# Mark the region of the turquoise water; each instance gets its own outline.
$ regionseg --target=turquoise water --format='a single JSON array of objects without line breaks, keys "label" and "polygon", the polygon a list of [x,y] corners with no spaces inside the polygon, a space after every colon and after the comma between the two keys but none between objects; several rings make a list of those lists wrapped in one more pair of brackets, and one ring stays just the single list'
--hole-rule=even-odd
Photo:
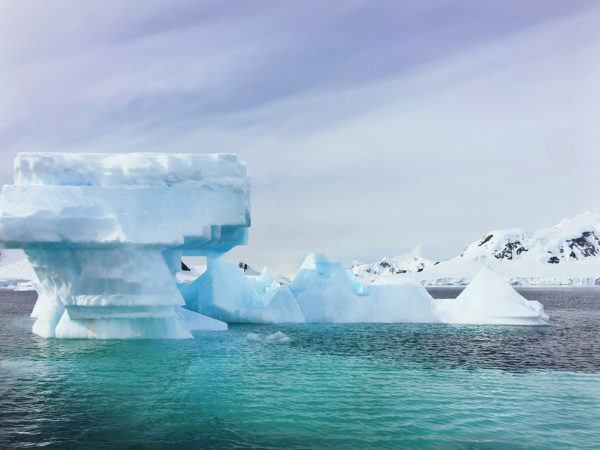
[{"label": "turquoise water", "polygon": [[[284,448],[360,447],[383,448],[421,447],[448,448],[597,448],[600,442],[600,289],[574,290],[530,290],[525,295],[545,302],[553,320],[552,327],[474,327],[439,325],[340,325],[234,326],[226,333],[199,333],[194,341],[72,341],[46,340],[30,334],[31,320],[27,317],[36,295],[29,293],[0,292],[0,448],[38,446],[80,448],[229,448],[233,447]],[[290,343],[247,342],[246,336],[250,331],[264,335],[280,329],[293,339]]]}]

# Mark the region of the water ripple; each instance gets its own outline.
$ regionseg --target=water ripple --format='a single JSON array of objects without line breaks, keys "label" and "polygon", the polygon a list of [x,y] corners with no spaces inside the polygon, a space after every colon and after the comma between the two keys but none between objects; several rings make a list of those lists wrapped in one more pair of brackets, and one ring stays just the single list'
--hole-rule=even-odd
[{"label": "water ripple", "polygon": [[[39,339],[23,327],[35,296],[25,293],[0,293],[0,448],[44,447],[93,448],[136,447],[167,448],[423,448],[596,448],[600,436],[600,360],[600,290],[576,290],[527,290],[524,295],[544,302],[554,325],[542,328],[429,325],[326,325],[232,326],[229,333],[199,333],[195,341],[64,341]],[[245,337],[250,331],[265,335],[281,329],[294,340],[281,346],[248,342]]]}]

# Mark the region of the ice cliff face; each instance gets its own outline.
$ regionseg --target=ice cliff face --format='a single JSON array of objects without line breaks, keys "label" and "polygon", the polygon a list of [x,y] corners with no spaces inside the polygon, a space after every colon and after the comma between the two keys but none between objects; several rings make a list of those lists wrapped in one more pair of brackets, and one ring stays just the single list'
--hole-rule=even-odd
[{"label": "ice cliff face", "polygon": [[44,337],[99,338],[163,337],[192,337],[186,323],[193,323],[188,314],[183,320],[179,309],[184,303],[176,285],[174,275],[180,268],[182,255],[218,255],[245,241],[247,228],[250,224],[249,189],[245,166],[231,155],[145,154],[83,154],[21,153],[15,161],[14,185],[4,186],[0,200],[0,238],[3,247],[23,248],[37,276],[38,301],[32,314],[36,319],[33,332]]}]

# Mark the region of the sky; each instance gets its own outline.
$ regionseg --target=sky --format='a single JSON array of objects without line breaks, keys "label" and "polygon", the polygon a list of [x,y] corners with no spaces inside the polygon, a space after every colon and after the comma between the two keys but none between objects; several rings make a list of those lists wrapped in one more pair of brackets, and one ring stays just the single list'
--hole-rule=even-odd
[{"label": "sky", "polygon": [[320,251],[345,262],[374,260],[403,253],[420,244],[424,255],[433,259],[449,258],[493,228],[542,228],[586,210],[598,210],[600,179],[600,3],[591,1],[533,0],[305,1],[104,1],[100,2],[4,0],[0,4],[0,184],[12,183],[12,161],[18,151],[235,153],[247,163],[252,185],[252,222],[248,245],[234,250],[228,258],[244,260],[259,268],[266,265],[281,273],[293,273],[308,252]]}]

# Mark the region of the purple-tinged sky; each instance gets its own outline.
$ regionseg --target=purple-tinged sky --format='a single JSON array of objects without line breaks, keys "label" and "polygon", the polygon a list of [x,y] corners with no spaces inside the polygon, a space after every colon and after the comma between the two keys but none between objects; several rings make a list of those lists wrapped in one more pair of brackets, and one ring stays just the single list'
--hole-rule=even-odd
[{"label": "purple-tinged sky", "polygon": [[600,4],[589,1],[265,1],[2,1],[0,5],[0,182],[11,183],[11,162],[18,151],[102,151],[235,152],[248,163],[253,183],[253,225],[248,246],[235,251],[232,257],[291,273],[309,251],[320,250],[342,260],[369,260],[406,251],[421,242],[426,257],[450,257],[491,228],[543,227],[587,209],[598,209],[600,150]]}]

